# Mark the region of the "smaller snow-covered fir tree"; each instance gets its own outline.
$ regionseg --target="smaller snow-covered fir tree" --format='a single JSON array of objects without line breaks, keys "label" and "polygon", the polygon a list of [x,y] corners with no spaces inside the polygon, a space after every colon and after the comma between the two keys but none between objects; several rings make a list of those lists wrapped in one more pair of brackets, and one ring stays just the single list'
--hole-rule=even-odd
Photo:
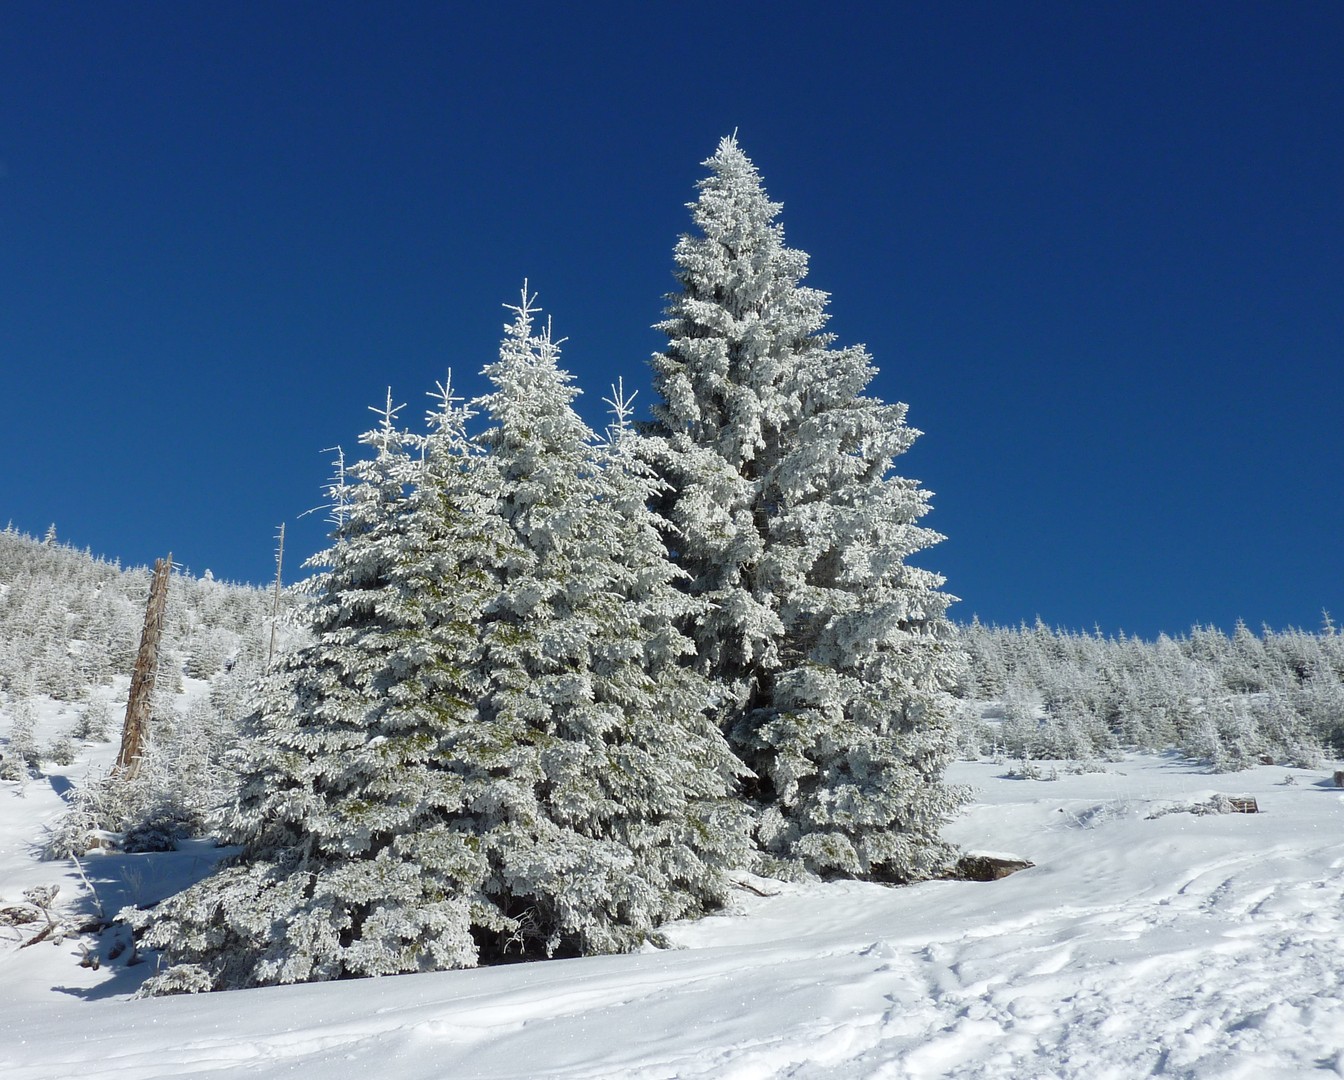
[{"label": "smaller snow-covered fir tree", "polygon": [[[222,871],[149,911],[122,913],[150,947],[162,949],[171,966],[146,984],[145,993],[226,988],[471,965],[477,960],[473,926],[502,931],[507,924],[478,891],[486,866],[464,808],[462,777],[449,766],[454,736],[471,718],[471,690],[461,684],[474,656],[460,654],[459,639],[470,641],[480,596],[469,577],[437,576],[433,593],[422,589],[423,553],[407,543],[428,500],[413,503],[405,493],[418,468],[397,428],[390,396],[379,428],[365,437],[376,457],[351,470],[356,482],[344,494],[346,514],[324,559],[330,569],[317,580],[312,644],[288,656],[264,686],[262,703],[251,719],[244,785],[222,838],[244,848]],[[423,607],[426,597],[461,609],[461,616],[445,635],[431,635]]]},{"label": "smaller snow-covered fir tree", "polygon": [[693,646],[675,628],[689,601],[671,585],[674,576],[647,504],[656,483],[632,450],[633,435],[622,422],[598,458],[591,433],[570,407],[576,392],[557,362],[559,347],[547,327],[537,332],[526,288],[496,362],[484,370],[494,390],[481,401],[491,420],[482,470],[498,517],[518,540],[519,556],[501,565],[500,593],[484,620],[486,690],[480,701],[480,723],[463,752],[479,771],[499,777],[489,790],[489,820],[483,843],[491,862],[490,892],[519,924],[519,947],[544,952],[607,952],[633,947],[667,919],[698,913],[722,901],[728,869],[744,860],[744,821],[727,794],[738,766],[705,711],[710,693],[704,681],[681,663]]}]

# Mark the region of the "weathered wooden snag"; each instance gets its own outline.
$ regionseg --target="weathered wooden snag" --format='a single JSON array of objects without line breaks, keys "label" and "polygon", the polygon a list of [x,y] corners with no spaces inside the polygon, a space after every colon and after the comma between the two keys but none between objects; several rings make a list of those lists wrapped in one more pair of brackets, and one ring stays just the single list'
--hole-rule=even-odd
[{"label": "weathered wooden snag", "polygon": [[166,558],[155,562],[140,646],[132,674],[120,748],[114,772],[125,780],[133,779],[138,772],[148,729],[153,691],[155,685],[159,646],[162,634],[168,586],[172,567],[172,553]]}]

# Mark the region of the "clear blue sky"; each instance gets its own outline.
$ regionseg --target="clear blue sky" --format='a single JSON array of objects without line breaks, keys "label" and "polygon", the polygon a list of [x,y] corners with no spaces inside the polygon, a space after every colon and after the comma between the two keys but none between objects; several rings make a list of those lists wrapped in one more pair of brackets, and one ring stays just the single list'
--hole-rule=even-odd
[{"label": "clear blue sky", "polygon": [[274,528],[289,521],[291,567],[322,544],[321,515],[296,516],[320,500],[330,445],[352,447],[389,383],[416,416],[448,366],[473,394],[525,275],[562,336],[591,423],[612,379],[644,387],[676,241],[704,159],[733,128],[780,201],[788,242],[812,254],[809,283],[832,293],[832,327],[843,343],[866,342],[879,366],[878,397],[905,401],[924,436],[898,466],[937,493],[929,522],[949,538],[919,561],[946,574],[960,617],[1153,634],[1203,623],[1318,627],[1322,607],[1344,614],[1344,3],[1056,3],[764,4],[79,3],[11,0],[0,16],[0,519],[138,564],[170,550],[194,572],[256,582],[270,577]]}]

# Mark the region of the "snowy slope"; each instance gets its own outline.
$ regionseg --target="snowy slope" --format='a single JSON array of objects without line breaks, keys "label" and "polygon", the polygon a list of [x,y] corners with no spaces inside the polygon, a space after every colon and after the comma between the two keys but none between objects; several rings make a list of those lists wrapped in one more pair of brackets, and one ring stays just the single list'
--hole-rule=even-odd
[{"label": "snowy slope", "polygon": [[[948,832],[969,849],[1020,855],[1037,867],[995,883],[934,882],[900,890],[852,883],[795,886],[753,879],[732,913],[673,928],[676,950],[455,972],[140,1001],[127,998],[150,965],[80,968],[74,942],[17,950],[12,928],[0,944],[0,1077],[11,1080],[204,1076],[441,1077],[1088,1077],[1284,1077],[1344,1073],[1344,1002],[1337,947],[1344,931],[1344,798],[1327,773],[1266,767],[1230,776],[1214,776],[1177,759],[1131,757],[1104,773],[1063,776],[1054,783],[1004,779],[1005,765],[959,763],[950,778],[977,788],[976,800]],[[0,784],[0,898],[12,903],[27,886],[60,882],[64,899],[84,889],[71,864],[38,864],[31,847],[60,805],[61,775],[26,785]],[[215,853],[200,847],[170,855],[90,856],[88,874],[109,908],[127,898],[150,899],[206,865]],[[1255,796],[1261,814],[1151,814],[1218,793]],[[81,776],[87,756],[59,774]]]}]

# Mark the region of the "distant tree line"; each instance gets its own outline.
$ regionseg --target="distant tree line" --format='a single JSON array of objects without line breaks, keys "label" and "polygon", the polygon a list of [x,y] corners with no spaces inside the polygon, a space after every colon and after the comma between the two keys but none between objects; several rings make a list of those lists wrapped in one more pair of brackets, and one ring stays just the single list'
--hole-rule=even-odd
[{"label": "distant tree line", "polygon": [[1241,769],[1263,761],[1312,767],[1326,756],[1344,756],[1344,639],[1327,615],[1321,632],[1263,630],[1258,636],[1240,622],[1230,635],[1211,627],[1196,627],[1182,637],[1159,636],[1155,641],[1053,630],[1041,623],[1017,628],[986,627],[977,621],[962,629],[961,640],[970,658],[958,695],[963,699],[961,737],[964,754],[1001,753],[1020,758],[1087,759],[1126,749],[1178,751],[1222,771]]}]

